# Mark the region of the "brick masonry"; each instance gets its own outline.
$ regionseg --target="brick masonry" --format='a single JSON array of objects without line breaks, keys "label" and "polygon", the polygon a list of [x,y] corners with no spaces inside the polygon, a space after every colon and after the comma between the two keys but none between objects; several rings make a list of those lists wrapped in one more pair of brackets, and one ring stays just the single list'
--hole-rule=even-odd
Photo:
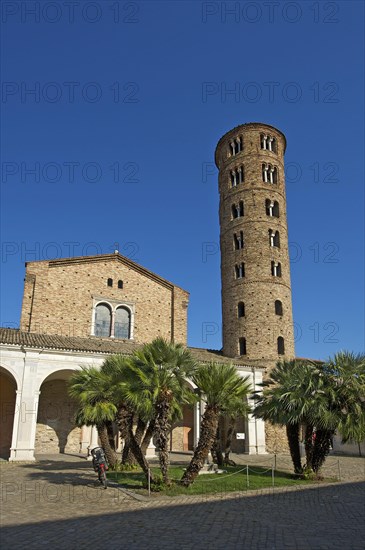
[{"label": "brick masonry", "polygon": [[[284,154],[286,143],[284,135],[278,130],[265,124],[249,123],[235,128],[223,136],[217,145],[216,154],[216,163],[219,169],[221,250],[222,302],[223,328],[223,350],[225,355],[235,357],[239,355],[239,337],[246,337],[246,353],[244,360],[255,360],[272,368],[283,356],[278,354],[277,337],[283,336],[285,345],[285,357],[294,357],[294,343],[286,207],[284,171]],[[262,167],[264,163],[277,167],[278,179],[277,183],[263,183]],[[261,149],[261,134],[276,138],[276,152]],[[265,204],[266,199],[279,202],[280,217],[267,216]],[[230,172],[244,165],[244,182],[232,187]],[[232,220],[232,204],[244,203],[244,216]],[[231,154],[230,142],[238,137],[242,137],[242,151],[235,155]],[[270,246],[269,230],[279,231],[280,239],[280,248]],[[240,250],[234,250],[233,235],[243,231],[244,245]],[[281,277],[273,277],[271,273],[271,261],[281,262]],[[235,264],[245,263],[245,276],[237,279],[235,275]],[[283,315],[275,314],[275,300],[281,300],[283,307]],[[245,316],[238,318],[237,308],[239,301],[245,304]]]},{"label": "brick masonry", "polygon": [[[149,342],[158,336],[177,342],[187,344],[187,308],[189,296],[187,292],[118,254],[65,259],[49,261],[31,262],[27,263],[20,329],[27,332],[87,337],[92,334],[93,305],[98,301],[105,301],[117,305],[127,305],[134,313],[133,339],[138,342]],[[113,286],[109,287],[106,282],[110,277],[113,281]],[[123,281],[123,288],[118,288],[118,280]]]}]

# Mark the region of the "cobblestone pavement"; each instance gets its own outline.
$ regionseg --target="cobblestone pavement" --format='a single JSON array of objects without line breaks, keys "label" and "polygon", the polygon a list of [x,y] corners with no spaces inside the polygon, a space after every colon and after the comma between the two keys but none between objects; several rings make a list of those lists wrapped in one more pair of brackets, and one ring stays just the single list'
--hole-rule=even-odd
[{"label": "cobblestone pavement", "polygon": [[[327,459],[327,474],[334,478],[340,471],[342,482],[316,485],[298,489],[270,489],[257,492],[195,496],[136,498],[112,485],[105,491],[99,485],[89,462],[79,457],[57,457],[43,457],[39,463],[23,464],[1,463],[1,546],[5,549],[85,549],[89,547],[124,550],[159,549],[189,549],[197,546],[212,550],[229,549],[317,549],[363,549],[365,537],[365,461],[359,457],[340,457],[332,456]],[[272,464],[274,457],[268,456],[242,456],[234,458],[242,464],[257,465]],[[278,469],[291,469],[288,457],[277,456]],[[175,455],[172,460],[185,462],[189,457],[185,455]]]}]

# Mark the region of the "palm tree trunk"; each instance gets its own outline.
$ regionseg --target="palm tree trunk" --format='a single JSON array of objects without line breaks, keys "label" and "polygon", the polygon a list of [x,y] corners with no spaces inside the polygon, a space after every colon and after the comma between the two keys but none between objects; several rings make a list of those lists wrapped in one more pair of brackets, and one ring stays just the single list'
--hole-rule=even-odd
[{"label": "palm tree trunk", "polygon": [[169,462],[168,445],[169,433],[171,428],[169,419],[170,405],[169,401],[170,399],[170,395],[162,395],[156,404],[155,429],[156,441],[159,451],[159,460],[161,473],[164,483],[169,484],[168,472]]},{"label": "palm tree trunk", "polygon": [[114,433],[113,422],[107,420],[106,425],[108,433],[109,442],[111,447],[114,451],[116,451]]},{"label": "palm tree trunk", "polygon": [[145,475],[147,482],[149,477],[151,482],[154,483],[154,480],[150,470],[149,465],[142,451],[140,446],[136,440],[132,427],[129,427],[129,442],[130,448],[137,461],[139,465],[142,469]]},{"label": "palm tree trunk", "polygon": [[221,441],[221,432],[219,424],[219,420],[218,423],[215,440],[214,440],[211,451],[212,452],[213,460],[219,467],[223,467],[223,457]]},{"label": "palm tree trunk", "polygon": [[[136,425],[135,435],[135,439],[139,446],[141,446],[142,437],[143,437],[146,427],[146,422],[145,422],[139,417],[138,416],[137,427]],[[137,461],[133,454],[131,450],[130,445],[126,446],[126,453],[125,460],[122,464],[128,464],[132,465],[137,463]]]},{"label": "palm tree trunk", "polygon": [[139,465],[145,474],[147,481],[150,474],[151,483],[153,483],[153,478],[150,472],[149,465],[142,452],[140,447],[135,438],[133,431],[133,412],[124,404],[120,404],[117,415],[117,421],[121,436],[128,444]]},{"label": "palm tree trunk", "polygon": [[106,424],[102,424],[97,426],[98,435],[102,446],[105,452],[105,454],[109,464],[112,468],[117,464],[118,460],[117,454],[112,448],[109,441],[109,437],[107,428]]},{"label": "palm tree trunk", "polygon": [[229,465],[235,466],[236,464],[230,458],[231,447],[233,439],[233,436],[236,425],[236,418],[234,417],[229,417],[229,424],[226,438],[224,462]]},{"label": "palm tree trunk", "polygon": [[299,433],[300,425],[296,423],[297,424],[287,424],[286,427],[287,438],[292,461],[294,466],[294,470],[295,474],[302,474],[302,468],[300,452],[299,439]]},{"label": "palm tree trunk", "polygon": [[334,434],[334,430],[317,430],[314,445],[312,461],[312,468],[318,477],[321,468],[325,460],[331,449],[331,441]]},{"label": "palm tree trunk", "polygon": [[207,405],[202,419],[200,437],[198,444],[194,452],[194,454],[187,468],[182,477],[181,482],[185,487],[190,486],[198,475],[206,460],[213,443],[216,434],[218,422],[219,408],[211,405]]},{"label": "palm tree trunk", "polygon": [[306,457],[306,466],[308,469],[312,469],[312,465],[313,449],[314,445],[313,434],[314,429],[312,425],[308,424],[305,427],[305,432],[304,441]]}]

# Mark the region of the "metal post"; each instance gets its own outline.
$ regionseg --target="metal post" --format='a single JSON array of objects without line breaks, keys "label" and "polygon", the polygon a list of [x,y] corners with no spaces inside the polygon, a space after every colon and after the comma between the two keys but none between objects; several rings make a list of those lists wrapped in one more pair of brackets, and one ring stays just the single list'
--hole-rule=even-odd
[{"label": "metal post", "polygon": [[150,468],[148,468],[148,493],[150,497],[151,488],[150,477]]},{"label": "metal post", "polygon": [[338,458],[338,476],[340,482],[341,480],[341,472],[340,461]]},{"label": "metal post", "polygon": [[272,486],[273,488],[275,484],[274,479],[274,473],[275,471],[273,466],[272,468]]},{"label": "metal post", "polygon": [[249,468],[247,463],[246,470],[246,480],[247,488],[249,488]]},{"label": "metal post", "polygon": [[274,468],[276,471],[277,467],[277,456],[278,455],[274,454]]}]

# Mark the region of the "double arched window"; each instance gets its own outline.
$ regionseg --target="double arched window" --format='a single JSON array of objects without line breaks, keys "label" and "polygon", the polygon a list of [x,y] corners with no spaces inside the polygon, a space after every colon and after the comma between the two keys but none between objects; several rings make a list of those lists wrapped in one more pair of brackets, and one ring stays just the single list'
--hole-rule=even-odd
[{"label": "double arched window", "polygon": [[95,336],[104,337],[109,337],[111,330],[111,320],[112,316],[110,307],[107,304],[101,303],[96,306],[95,313],[95,319],[94,332]]},{"label": "double arched window", "polygon": [[132,310],[128,306],[120,304],[112,306],[109,302],[100,302],[95,305],[94,310],[93,335],[100,337],[108,338],[131,339],[132,337]]}]

